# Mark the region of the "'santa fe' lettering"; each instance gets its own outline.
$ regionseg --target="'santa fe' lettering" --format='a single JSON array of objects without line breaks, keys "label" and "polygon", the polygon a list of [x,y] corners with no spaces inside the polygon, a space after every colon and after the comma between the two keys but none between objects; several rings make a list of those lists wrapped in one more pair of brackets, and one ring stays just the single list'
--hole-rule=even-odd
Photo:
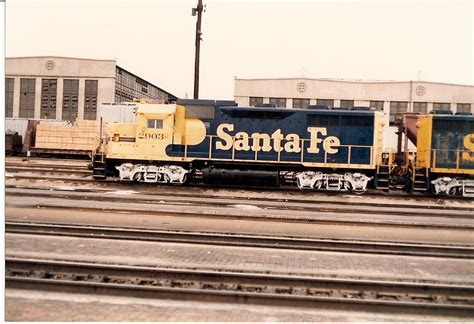
[{"label": "'santa fe' lettering", "polygon": [[[272,151],[279,152],[300,153],[302,149],[302,142],[298,134],[282,134],[281,129],[276,130],[272,134],[260,133],[255,133],[249,134],[245,132],[237,132],[233,137],[229,132],[234,132],[234,125],[225,123],[218,126],[216,135],[220,138],[216,142],[216,149],[221,150],[228,150],[232,148],[237,151],[247,151],[251,150],[256,152],[259,151],[268,152]],[[309,133],[309,145],[307,152],[316,154],[320,152],[320,146],[327,154],[336,154],[340,145],[340,140],[334,136],[327,136],[327,128],[319,127],[308,127],[307,130]],[[281,144],[284,139],[284,145]]]},{"label": "'santa fe' lettering", "polygon": [[469,151],[470,152],[463,152],[462,155],[462,159],[466,161],[473,161],[474,163],[474,134],[469,134],[465,136],[463,142],[465,149]]}]

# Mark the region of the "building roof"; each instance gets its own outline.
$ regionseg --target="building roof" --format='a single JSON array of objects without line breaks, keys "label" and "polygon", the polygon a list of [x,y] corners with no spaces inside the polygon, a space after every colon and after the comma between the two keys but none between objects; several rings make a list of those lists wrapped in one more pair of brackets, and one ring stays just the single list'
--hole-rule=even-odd
[{"label": "building roof", "polygon": [[140,77],[126,69],[123,68],[123,67],[116,65],[117,67],[118,68],[134,76],[134,77],[139,79],[148,84],[149,84],[154,87],[165,93],[171,97],[175,99],[177,99],[177,97],[170,93],[157,86],[150,82]]},{"label": "building roof", "polygon": [[176,111],[176,104],[137,104],[138,108],[136,113],[163,115],[163,116],[168,115],[174,114]]},{"label": "building roof", "polygon": [[350,79],[326,78],[319,78],[297,77],[273,78],[241,78],[235,77],[235,80],[242,81],[267,81],[290,80],[295,80],[318,81],[341,82],[347,83],[380,84],[405,84],[410,82],[445,85],[455,86],[459,86],[474,87],[474,85],[460,84],[451,83],[443,82],[438,82],[418,80],[410,80],[406,81],[394,80],[388,80]]},{"label": "building roof", "polygon": [[13,57],[5,57],[5,59],[23,59],[42,58],[51,58],[70,59],[78,60],[95,61],[115,62],[116,62],[116,60],[104,59],[97,59],[85,58],[73,57],[57,56],[46,55],[42,56],[33,56]]}]

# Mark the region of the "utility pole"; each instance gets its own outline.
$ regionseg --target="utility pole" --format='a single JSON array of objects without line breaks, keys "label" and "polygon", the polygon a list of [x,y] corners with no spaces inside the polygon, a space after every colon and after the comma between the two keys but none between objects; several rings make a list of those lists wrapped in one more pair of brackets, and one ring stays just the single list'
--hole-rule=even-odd
[{"label": "utility pole", "polygon": [[195,49],[195,60],[194,83],[194,99],[198,99],[199,95],[199,71],[200,53],[201,31],[201,21],[203,9],[203,5],[202,0],[198,0],[197,8],[192,8],[192,15],[195,16],[197,12],[196,30]]}]

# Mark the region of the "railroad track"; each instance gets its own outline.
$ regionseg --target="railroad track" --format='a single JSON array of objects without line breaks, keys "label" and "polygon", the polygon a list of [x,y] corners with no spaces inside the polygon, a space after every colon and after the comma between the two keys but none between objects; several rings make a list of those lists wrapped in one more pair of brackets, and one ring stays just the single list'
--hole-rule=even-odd
[{"label": "railroad track", "polygon": [[17,163],[19,162],[10,161],[7,159],[5,163],[5,168],[23,168],[38,167],[54,171],[57,168],[73,170],[90,170],[88,166],[90,162],[78,163],[67,163],[67,161],[56,161],[53,163],[45,163],[40,160],[34,163],[27,163],[23,162]]},{"label": "railroad track", "polygon": [[218,206],[243,205],[247,204],[264,209],[272,209],[301,211],[374,214],[374,212],[390,215],[423,215],[428,212],[433,216],[445,216],[448,212],[450,218],[468,218],[470,214],[474,219],[474,207],[448,207],[444,206],[437,208],[432,206],[406,205],[394,209],[392,204],[387,205],[380,203],[376,204],[363,202],[359,203],[352,203],[321,201],[307,201],[301,202],[297,200],[291,201],[279,199],[275,200],[269,199],[260,199],[256,198],[251,200],[234,197],[224,197],[204,195],[187,195],[177,197],[176,194],[168,193],[155,193],[151,195],[144,194],[124,196],[102,195],[98,197],[97,192],[69,192],[63,191],[57,192],[49,190],[22,188],[18,188],[6,185],[6,193],[11,196],[43,197],[56,198],[89,200],[94,200],[112,202],[122,202],[125,200],[142,204],[155,204],[164,200],[169,204],[182,204],[184,200],[188,204],[207,206]]},{"label": "railroad track", "polygon": [[[15,178],[24,179],[22,178],[35,179],[45,179],[44,175],[45,174],[52,175],[59,174],[64,176],[70,174],[82,176],[91,176],[91,171],[88,166],[89,162],[80,163],[79,161],[71,161],[74,163],[67,163],[70,161],[64,160],[56,160],[52,163],[45,159],[33,159],[26,161],[15,159],[7,159],[5,163],[5,171],[12,173],[21,173],[13,175]],[[42,176],[28,175],[20,175],[25,172],[31,173],[40,173]],[[52,176],[46,177],[46,179],[56,180],[59,178]],[[92,181],[92,178],[87,180]]]},{"label": "railroad track", "polygon": [[[91,175],[85,175],[85,173],[83,177],[66,177],[63,172],[61,177],[52,177],[41,175],[42,176],[20,175],[8,173],[8,170],[6,170],[5,177],[6,179],[11,178],[18,180],[23,180],[44,181],[55,182],[73,184],[71,185],[89,183],[93,182]],[[52,172],[44,172],[44,174]]]},{"label": "railroad track", "polygon": [[98,194],[91,196],[71,195],[67,199],[69,191],[64,191],[57,195],[52,196],[49,190],[42,196],[26,191],[14,194],[7,188],[6,193],[6,208],[13,207],[43,209],[59,212],[72,213],[86,212],[99,214],[104,213],[137,214],[143,215],[173,217],[257,221],[306,223],[314,224],[383,227],[392,228],[397,227],[401,228],[414,227],[439,229],[466,230],[472,230],[474,227],[473,216],[466,212],[462,212],[458,215],[448,216],[444,214],[431,216],[428,212],[421,212],[417,215],[389,214],[377,213],[376,208],[367,214],[365,214],[352,210],[351,214],[319,208],[303,210],[289,206],[285,209],[276,204],[274,208],[261,208],[254,206],[250,200],[242,207],[234,204],[239,200],[227,198],[227,206],[213,206],[213,199],[202,205],[190,203],[185,199],[180,202],[169,202],[165,199],[147,203],[136,199],[131,199],[127,196],[113,197],[112,201],[107,200],[110,195]]},{"label": "railroad track", "polygon": [[404,313],[453,317],[460,318],[474,318],[474,287],[466,285],[455,285],[344,279],[234,272],[200,271],[185,269],[165,269],[133,266],[129,266],[23,259],[7,257],[5,263],[5,288],[44,290],[58,292],[93,294],[134,297],[139,298],[168,299],[281,306],[288,307],[302,307],[390,313]]},{"label": "railroad track", "polygon": [[220,233],[168,230],[158,230],[139,228],[127,228],[121,227],[67,224],[57,224],[34,222],[19,222],[5,221],[5,232],[7,233],[83,237],[99,239],[131,240],[199,244],[265,248],[288,249],[300,250],[379,254],[465,259],[474,259],[474,246],[447,244],[436,244],[397,242],[387,242],[363,240],[354,240],[298,237],[265,235],[255,235],[228,233]]},{"label": "railroad track", "polygon": [[[92,178],[87,162],[80,163],[78,160],[71,160],[72,164],[68,164],[69,160],[59,160],[54,163],[45,163],[45,159],[35,159],[31,161],[6,161],[6,172],[10,172],[9,177],[18,179],[39,180],[43,181],[46,180],[54,182],[85,183],[89,182],[97,183]],[[365,194],[365,196],[384,197],[395,197],[401,199],[407,198],[403,195],[398,192],[392,192],[388,193],[373,191]],[[296,192],[301,193],[301,190],[292,186],[283,187],[261,188],[259,189],[268,190],[272,192]],[[208,185],[206,183],[205,188],[223,188],[227,189],[238,188],[242,189],[243,187]],[[444,200],[457,200],[462,201],[471,200],[471,198],[449,197],[443,197]],[[198,188],[202,188],[203,184],[196,182],[187,183],[187,187]],[[108,179],[99,183],[117,183],[117,179]],[[29,174],[28,175],[20,174],[23,172],[37,172],[42,174],[37,176]],[[418,198],[434,199],[432,197],[421,194],[415,196]],[[156,187],[156,184],[152,184],[140,183],[139,186]],[[344,193],[318,192],[318,194],[334,194],[339,196]],[[307,191],[308,196],[314,195],[315,191]],[[66,177],[67,173],[71,174],[78,177]],[[256,187],[245,187],[249,191]],[[51,176],[57,174],[61,176]],[[121,184],[128,185],[122,182]]]},{"label": "railroad track", "polygon": [[[63,175],[65,174],[84,175],[91,176],[91,171],[86,168],[79,168],[68,166],[58,166],[54,169],[47,167],[39,165],[25,166],[16,166],[14,167],[6,165],[6,172],[30,172],[43,173],[54,174],[58,173]],[[38,178],[36,177],[28,177],[31,178]],[[55,179],[57,178],[52,178]]]}]

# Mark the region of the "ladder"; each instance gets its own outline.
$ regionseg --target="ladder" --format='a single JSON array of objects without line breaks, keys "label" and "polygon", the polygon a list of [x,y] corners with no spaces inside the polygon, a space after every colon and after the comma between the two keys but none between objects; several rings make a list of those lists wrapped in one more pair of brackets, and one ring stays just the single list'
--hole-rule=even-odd
[{"label": "ladder", "polygon": [[105,157],[103,153],[95,153],[93,154],[92,163],[92,175],[94,180],[105,180],[106,178],[106,168]]},{"label": "ladder", "polygon": [[428,169],[424,168],[415,168],[413,174],[413,191],[421,192],[425,192],[429,190],[430,187],[428,173]]},{"label": "ladder", "polygon": [[392,154],[388,152],[384,152],[386,153],[382,153],[382,160],[381,164],[377,166],[377,177],[376,188],[380,190],[387,191],[389,190],[389,185],[391,168],[392,158]]}]

